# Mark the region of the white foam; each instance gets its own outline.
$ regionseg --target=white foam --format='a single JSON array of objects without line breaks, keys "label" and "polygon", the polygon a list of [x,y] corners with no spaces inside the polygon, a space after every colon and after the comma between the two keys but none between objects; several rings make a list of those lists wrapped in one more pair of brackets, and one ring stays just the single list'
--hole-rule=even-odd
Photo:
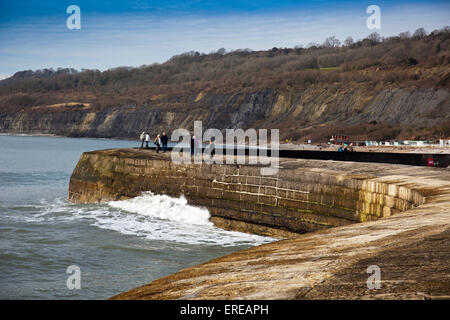
[{"label": "white foam", "polygon": [[254,245],[272,241],[274,239],[237,232],[231,232],[216,228],[213,225],[209,220],[210,215],[208,209],[192,206],[187,204],[187,200],[182,196],[179,198],[174,198],[164,195],[155,195],[150,192],[145,192],[140,196],[132,199],[119,201],[114,201],[107,203],[110,207],[115,208],[135,214],[136,215],[124,215],[123,212],[115,215],[113,219],[111,216],[98,216],[96,226],[118,231],[124,234],[133,234],[146,237],[146,239],[172,241],[190,244],[219,245],[225,246],[248,245]]},{"label": "white foam", "polygon": [[188,224],[201,225],[213,225],[209,220],[210,215],[207,209],[205,209],[188,205],[184,196],[177,198],[172,198],[165,195],[155,195],[150,192],[145,192],[140,196],[129,200],[115,201],[107,203],[112,207],[117,208],[141,215]]},{"label": "white foam", "polygon": [[91,225],[101,229],[112,230],[125,235],[133,235],[151,240],[170,241],[181,243],[197,245],[218,245],[222,246],[257,245],[273,241],[275,239],[243,233],[226,231],[215,227],[209,220],[210,215],[207,209],[188,205],[185,197],[174,198],[163,195],[155,195],[150,192],[145,192],[140,196],[132,199],[117,201],[112,201],[107,203],[82,205],[68,203],[64,198],[58,198],[53,201],[42,201],[38,207],[39,213],[25,219],[29,223],[46,223],[56,221],[72,221],[76,219],[86,220]]}]

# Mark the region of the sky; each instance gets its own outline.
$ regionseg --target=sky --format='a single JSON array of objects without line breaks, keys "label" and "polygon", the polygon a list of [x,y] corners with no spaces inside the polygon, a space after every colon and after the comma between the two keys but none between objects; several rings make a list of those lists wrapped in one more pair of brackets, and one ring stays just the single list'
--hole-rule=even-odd
[{"label": "sky", "polygon": [[[22,1],[0,0],[0,79],[12,76],[16,71],[50,68],[98,69],[102,70],[122,66],[134,67],[167,61],[171,56],[192,50],[209,53],[223,47],[228,51],[239,49],[267,50],[273,47],[294,47],[300,45],[307,46],[310,42],[321,43],[329,36],[335,36],[342,42],[350,35],[357,41],[376,31],[382,36],[392,36],[404,31],[414,32],[418,28],[422,27],[429,32],[450,25],[450,1],[365,1],[343,0],[339,1],[317,0],[313,1],[293,0],[187,0],[183,1],[173,0],[118,0],[104,1],[82,0],[40,0]],[[367,28],[367,20],[370,15],[366,12],[368,5],[377,5],[380,9],[381,29],[375,30]],[[72,13],[66,13],[69,5],[77,5],[80,9],[80,29],[69,29],[66,24]]]}]

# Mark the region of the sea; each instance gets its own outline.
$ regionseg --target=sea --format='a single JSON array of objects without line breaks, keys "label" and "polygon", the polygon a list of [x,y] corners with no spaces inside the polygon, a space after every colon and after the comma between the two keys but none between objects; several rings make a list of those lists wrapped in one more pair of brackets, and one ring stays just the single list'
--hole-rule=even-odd
[{"label": "sea", "polygon": [[148,190],[133,199],[92,204],[74,204],[67,201],[68,186],[71,174],[83,152],[102,149],[140,147],[140,141],[15,135],[0,135],[0,299],[104,299],[184,269],[233,252],[276,240],[271,238],[218,229],[210,222],[208,209],[189,205],[183,196],[176,198],[155,194]]}]

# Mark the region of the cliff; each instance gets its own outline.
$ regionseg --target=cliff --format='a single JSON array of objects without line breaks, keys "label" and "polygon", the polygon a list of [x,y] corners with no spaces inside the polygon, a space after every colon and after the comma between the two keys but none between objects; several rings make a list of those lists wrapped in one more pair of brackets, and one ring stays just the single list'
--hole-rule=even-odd
[{"label": "cliff", "polygon": [[368,85],[314,85],[294,93],[285,93],[272,90],[249,92],[243,92],[236,90],[226,93],[210,91],[205,92],[201,91],[188,98],[188,101],[174,102],[167,98],[156,98],[147,104],[141,105],[119,105],[99,110],[88,103],[75,102],[36,106],[8,112],[0,111],[0,133],[41,133],[80,137],[137,138],[140,131],[147,130],[153,135],[164,131],[171,132],[178,128],[193,129],[194,120],[202,120],[204,128],[217,128],[221,130],[227,128],[280,128],[280,137],[297,140],[306,137],[324,141],[332,134],[345,132],[373,139],[387,139],[399,136],[407,138],[417,138],[429,136],[444,137],[449,127],[446,118],[450,112],[450,100],[449,91],[444,88],[428,89],[406,88],[374,88]]},{"label": "cliff", "polygon": [[263,51],[239,50],[233,52],[204,54],[191,52],[172,57],[165,63],[148,65],[137,68],[121,67],[104,71],[88,70],[80,72],[70,69],[27,71],[17,72],[13,77],[0,81],[0,133],[43,133],[79,137],[135,138],[145,129],[153,135],[165,131],[169,133],[178,128],[193,129],[194,120],[202,120],[204,128],[228,129],[237,128],[280,128],[280,138],[300,142],[307,138],[324,142],[333,134],[346,134],[360,139],[385,140],[397,138],[422,140],[427,139],[450,138],[450,34],[448,26],[425,36],[380,38],[373,34],[368,38],[343,46],[315,45],[308,48],[275,48]]}]

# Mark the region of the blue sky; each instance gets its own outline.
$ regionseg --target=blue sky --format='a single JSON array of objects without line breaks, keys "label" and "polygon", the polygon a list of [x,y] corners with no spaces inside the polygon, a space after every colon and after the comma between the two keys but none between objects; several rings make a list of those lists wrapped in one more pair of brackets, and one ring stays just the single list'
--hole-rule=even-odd
[{"label": "blue sky", "polygon": [[[144,0],[102,1],[83,0],[9,1],[0,0],[0,78],[5,78],[20,70],[64,67],[106,69],[121,66],[137,66],[165,61],[173,55],[192,50],[208,53],[222,47],[231,50],[242,48],[257,50],[269,49],[273,47],[292,47],[313,42],[321,43],[329,36],[335,36],[342,41],[349,35],[356,40],[362,38],[375,31],[384,36],[396,35],[400,32],[424,27],[429,32],[450,24],[450,1],[350,1],[254,0],[226,0],[148,1]],[[81,30],[69,30],[66,26],[66,21],[69,16],[66,12],[67,7],[74,4],[81,8]],[[381,30],[368,30],[366,24],[368,16],[366,9],[369,5],[378,5],[381,10]]]}]

